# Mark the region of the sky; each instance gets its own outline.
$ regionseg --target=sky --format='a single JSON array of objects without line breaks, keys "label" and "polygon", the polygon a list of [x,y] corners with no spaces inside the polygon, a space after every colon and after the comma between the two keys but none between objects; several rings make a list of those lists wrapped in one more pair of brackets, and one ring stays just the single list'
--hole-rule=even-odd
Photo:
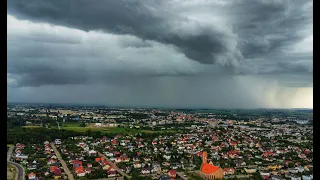
[{"label": "sky", "polygon": [[101,104],[119,106],[200,108],[313,108],[313,0],[160,0],[56,0],[52,1],[32,0],[7,0],[7,102],[74,103]]}]

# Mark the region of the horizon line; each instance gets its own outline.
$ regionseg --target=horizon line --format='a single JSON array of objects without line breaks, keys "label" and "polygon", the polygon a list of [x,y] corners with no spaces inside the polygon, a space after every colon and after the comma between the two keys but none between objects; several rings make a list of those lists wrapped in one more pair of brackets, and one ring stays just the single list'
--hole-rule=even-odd
[{"label": "horizon line", "polygon": [[119,108],[138,109],[206,109],[210,110],[217,109],[242,109],[246,110],[255,109],[269,109],[286,110],[293,109],[297,110],[298,109],[309,110],[313,110],[313,108],[269,108],[265,107],[245,108],[239,108],[241,107],[235,108],[217,107],[218,108],[206,107],[181,107],[157,106],[151,106],[135,105],[137,106],[131,105],[111,105],[96,103],[98,104],[92,103],[63,103],[43,102],[7,102],[7,106],[9,104],[37,104],[56,105],[65,105],[84,106],[104,106],[108,108]]}]

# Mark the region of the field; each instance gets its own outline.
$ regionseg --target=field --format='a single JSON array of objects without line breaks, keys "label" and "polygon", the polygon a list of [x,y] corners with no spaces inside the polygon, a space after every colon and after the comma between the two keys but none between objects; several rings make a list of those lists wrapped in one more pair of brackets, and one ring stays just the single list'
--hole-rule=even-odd
[{"label": "field", "polygon": [[17,171],[16,167],[9,164],[7,164],[7,180],[13,180],[17,178],[15,178],[16,174],[16,170]]},{"label": "field", "polygon": [[41,126],[33,126],[29,125],[31,126],[22,126],[25,128],[41,128]]},{"label": "field", "polygon": [[[158,133],[175,133],[179,131],[173,130],[165,130],[157,131],[142,129],[133,128],[121,127],[94,127],[90,128],[86,127],[80,127],[80,123],[76,122],[68,122],[66,123],[60,124],[60,129],[68,130],[72,131],[81,132],[87,132],[89,129],[91,132],[95,132],[99,131],[102,133],[125,133],[129,134],[138,133],[145,133],[149,134]],[[23,126],[26,128],[42,128],[39,126]]]},{"label": "field", "polygon": [[172,130],[155,131],[149,130],[139,129],[133,128],[115,127],[101,127],[93,128],[83,127],[71,126],[67,126],[65,127],[61,127],[61,129],[69,130],[74,131],[81,132],[85,132],[89,130],[93,132],[98,131],[102,132],[103,133],[129,133],[127,134],[134,133],[148,133],[152,134],[153,133],[173,133],[178,131]]}]

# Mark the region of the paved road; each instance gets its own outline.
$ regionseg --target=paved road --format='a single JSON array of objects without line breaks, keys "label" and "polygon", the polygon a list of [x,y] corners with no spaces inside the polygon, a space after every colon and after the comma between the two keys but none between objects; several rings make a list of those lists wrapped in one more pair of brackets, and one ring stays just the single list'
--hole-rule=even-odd
[{"label": "paved road", "polygon": [[23,167],[19,164],[9,161],[7,161],[7,163],[12,165],[16,167],[17,167],[18,171],[18,176],[17,180],[25,180],[25,172]]},{"label": "paved road", "polygon": [[183,172],[177,172],[177,176],[178,174],[180,178],[181,177],[183,180],[187,180],[188,179],[187,175],[186,177],[184,177],[185,173]]},{"label": "paved road", "polygon": [[132,177],[122,171],[121,169],[116,166],[116,164],[112,163],[112,161],[103,154],[99,152],[98,153],[99,156],[103,156],[105,160],[109,161],[111,166],[119,173],[123,176],[127,176],[125,177],[130,178]]},{"label": "paved road", "polygon": [[7,153],[7,161],[10,161],[11,155],[13,151],[14,147],[13,145],[12,147],[10,147]]},{"label": "paved road", "polygon": [[73,174],[71,173],[67,166],[65,162],[62,158],[59,151],[57,149],[53,143],[51,143],[51,147],[52,147],[58,159],[62,165],[65,173],[67,174],[69,180],[74,180]]},{"label": "paved road", "polygon": [[93,179],[96,180],[122,180],[125,178],[121,177],[115,177],[111,178],[107,178],[97,179]]}]

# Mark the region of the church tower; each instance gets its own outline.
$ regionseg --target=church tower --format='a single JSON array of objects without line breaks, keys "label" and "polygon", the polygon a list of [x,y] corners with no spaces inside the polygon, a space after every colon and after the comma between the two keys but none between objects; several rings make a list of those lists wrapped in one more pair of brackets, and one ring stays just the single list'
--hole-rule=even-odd
[{"label": "church tower", "polygon": [[202,164],[207,164],[207,152],[203,152],[202,155]]}]

